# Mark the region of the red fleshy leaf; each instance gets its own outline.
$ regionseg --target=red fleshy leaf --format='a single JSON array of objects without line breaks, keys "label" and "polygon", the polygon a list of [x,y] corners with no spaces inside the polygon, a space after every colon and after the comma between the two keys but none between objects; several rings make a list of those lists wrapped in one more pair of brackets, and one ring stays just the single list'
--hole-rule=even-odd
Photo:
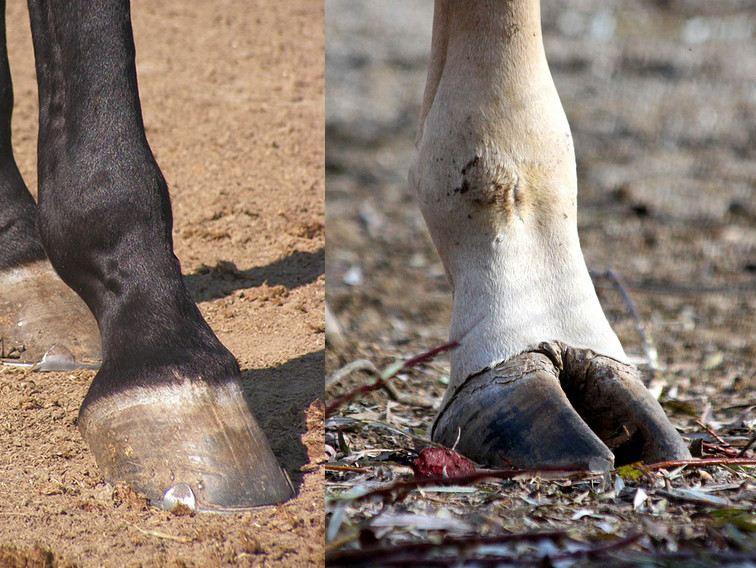
[{"label": "red fleshy leaf", "polygon": [[437,447],[430,447],[421,451],[420,455],[414,461],[413,468],[415,476],[420,478],[433,477],[454,477],[473,474],[477,471],[474,462],[473,462],[455,451],[450,449]]}]

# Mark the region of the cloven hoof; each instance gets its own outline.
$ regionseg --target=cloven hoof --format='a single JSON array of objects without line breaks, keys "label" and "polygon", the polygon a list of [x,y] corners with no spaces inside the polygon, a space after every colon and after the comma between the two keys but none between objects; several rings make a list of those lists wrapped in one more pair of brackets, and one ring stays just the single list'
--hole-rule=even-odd
[{"label": "cloven hoof", "polygon": [[39,363],[48,355],[48,369],[52,370],[58,367],[52,363],[55,351],[66,353],[64,367],[69,368],[93,363],[101,360],[101,341],[96,321],[84,302],[62,282],[47,260],[5,270],[0,275],[0,358],[11,358],[20,362]]},{"label": "cloven hoof", "polygon": [[652,462],[690,458],[687,446],[669,421],[658,403],[643,385],[634,367],[583,349],[574,349],[558,343],[543,343],[535,350],[521,354],[471,377],[459,388],[436,418],[432,435],[434,441],[456,449],[477,462],[496,466],[509,465],[519,468],[579,468],[603,473],[616,465],[638,461]]},{"label": "cloven hoof", "polygon": [[281,502],[291,497],[294,491],[291,483],[274,456],[264,434],[249,410],[240,386],[235,383],[212,387],[196,380],[184,381],[154,389],[137,388],[87,404],[79,414],[79,429],[90,448],[105,480],[111,483],[125,482],[148,497],[154,505],[170,509],[178,502],[198,511],[223,512],[237,512],[253,507]]}]

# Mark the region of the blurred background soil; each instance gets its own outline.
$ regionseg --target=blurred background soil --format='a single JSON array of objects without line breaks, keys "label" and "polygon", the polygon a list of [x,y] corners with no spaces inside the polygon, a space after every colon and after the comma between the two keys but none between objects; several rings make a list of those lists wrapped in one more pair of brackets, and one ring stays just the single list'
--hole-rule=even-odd
[{"label": "blurred background soil", "polygon": [[[637,330],[623,299],[605,273],[611,269],[622,279],[657,350],[659,371],[666,382],[665,405],[677,426],[691,430],[695,416],[719,425],[739,421],[750,432],[756,420],[756,81],[756,11],[751,0],[713,2],[666,0],[543,0],[542,8],[545,45],[554,79],[573,130],[579,180],[578,224],[584,254],[603,305],[628,354],[648,370]],[[358,358],[368,358],[380,368],[445,342],[451,313],[450,288],[406,181],[426,71],[432,20],[432,2],[326,0],[326,145],[327,215],[326,286],[329,305],[343,329],[343,341],[327,348],[327,374]],[[345,417],[367,412],[397,418],[407,430],[424,436],[434,410],[390,401],[381,392],[366,395],[343,411]],[[443,357],[397,377],[398,390],[438,403],[448,380],[448,359]],[[387,446],[380,432],[363,429],[351,435],[353,450]],[[333,395],[368,380],[364,373],[339,384]]]},{"label": "blurred background soil", "polygon": [[[170,187],[173,202],[175,247],[190,291],[210,325],[239,360],[251,404],[276,453],[298,490],[290,502],[244,514],[180,516],[146,507],[145,501],[124,487],[105,484],[75,425],[78,410],[94,372],[30,373],[0,366],[0,567],[11,566],[317,566],[323,563],[323,462],[324,254],[324,124],[323,5],[306,1],[278,2],[264,0],[199,3],[158,0],[132,5],[139,82],[147,136]],[[16,104],[13,124],[16,159],[28,186],[36,192],[37,94],[26,2],[9,1],[7,33]]]}]

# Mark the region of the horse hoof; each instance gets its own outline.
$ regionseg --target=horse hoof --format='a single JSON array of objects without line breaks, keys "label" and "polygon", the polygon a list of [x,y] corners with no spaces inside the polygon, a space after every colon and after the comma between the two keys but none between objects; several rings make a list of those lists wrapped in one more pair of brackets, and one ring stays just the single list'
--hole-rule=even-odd
[{"label": "horse hoof", "polygon": [[690,454],[684,441],[669,421],[660,405],[644,386],[635,367],[595,353],[589,350],[566,348],[561,351],[565,369],[560,376],[562,387],[573,406],[583,419],[615,454],[618,465],[640,461],[648,463],[690,458]]},{"label": "horse hoof", "polygon": [[199,511],[233,512],[286,500],[293,495],[293,487],[274,456],[264,434],[250,412],[240,386],[235,383],[212,386],[197,380],[179,382],[152,388],[135,388],[86,403],[79,414],[79,429],[90,448],[105,480],[111,483],[125,482],[148,497],[155,506],[172,509],[179,502]]},{"label": "horse hoof", "polygon": [[17,361],[40,364],[47,353],[65,350],[67,359],[74,359],[73,367],[69,364],[66,369],[101,360],[101,343],[96,321],[84,302],[70,289],[65,285],[52,268],[47,260],[8,269],[0,273],[0,358],[11,358]]},{"label": "horse hoof", "polygon": [[471,377],[459,388],[439,414],[434,425],[433,440],[446,446],[455,447],[458,451],[477,462],[497,466],[508,465],[526,469],[549,468],[583,469],[599,473],[612,469],[614,455],[580,417],[570,404],[559,384],[559,371],[548,355],[537,352],[527,352]]}]

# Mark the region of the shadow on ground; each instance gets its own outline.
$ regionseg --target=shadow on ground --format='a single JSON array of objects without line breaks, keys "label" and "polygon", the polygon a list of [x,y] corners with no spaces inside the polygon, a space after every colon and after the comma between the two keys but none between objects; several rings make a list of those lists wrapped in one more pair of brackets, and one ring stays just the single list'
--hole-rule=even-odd
[{"label": "shadow on ground", "polygon": [[302,467],[311,461],[301,437],[308,431],[306,421],[308,410],[317,400],[324,401],[324,350],[319,350],[293,359],[279,366],[265,369],[249,369],[242,372],[244,389],[250,409],[258,420],[270,442],[274,453],[291,477],[296,488],[302,483]]},{"label": "shadow on ground", "polygon": [[261,286],[266,283],[269,287],[281,285],[290,290],[312,283],[325,272],[325,250],[322,248],[314,252],[295,251],[286,257],[265,266],[241,270],[232,262],[222,260],[213,267],[204,267],[194,274],[185,275],[185,282],[194,301],[198,303],[222,298],[231,294],[237,290]]}]

